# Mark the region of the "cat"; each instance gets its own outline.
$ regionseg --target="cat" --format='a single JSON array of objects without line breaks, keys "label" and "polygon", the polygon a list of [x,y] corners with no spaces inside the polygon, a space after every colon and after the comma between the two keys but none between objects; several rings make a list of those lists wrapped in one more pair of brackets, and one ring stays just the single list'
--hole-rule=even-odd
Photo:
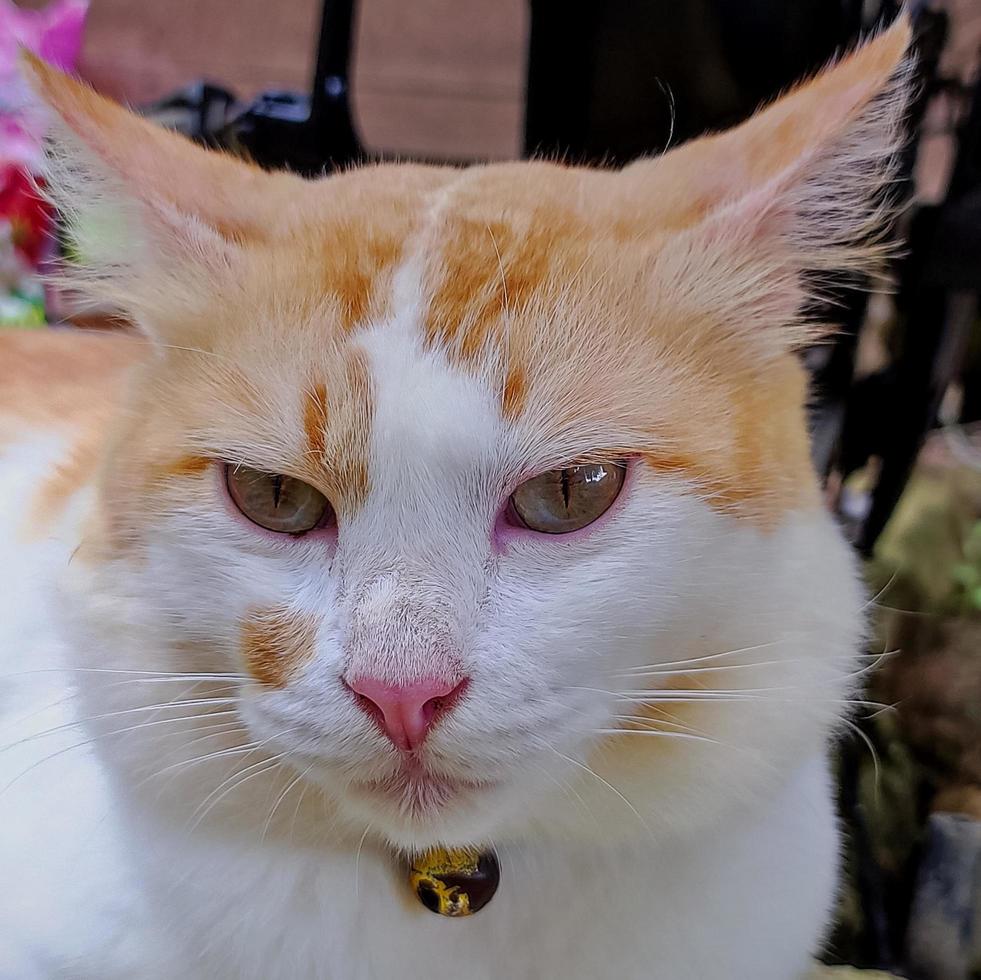
[{"label": "cat", "polygon": [[[909,28],[903,19],[737,127],[610,173],[539,161],[469,167],[371,165],[314,181],[263,171],[166,133],[36,60],[27,69],[55,124],[48,181],[70,227],[72,287],[126,312],[136,332],[96,336],[60,331],[0,334],[0,807],[0,973],[3,977],[420,979],[450,974],[490,980],[794,980],[805,975],[822,942],[835,897],[839,847],[828,755],[861,686],[864,595],[855,561],[823,505],[808,453],[804,375],[794,351],[818,331],[802,312],[823,275],[873,267],[886,245],[875,235],[902,130]],[[467,918],[433,914],[410,888],[409,865],[437,846],[474,849],[499,861],[499,888],[486,906]]]}]

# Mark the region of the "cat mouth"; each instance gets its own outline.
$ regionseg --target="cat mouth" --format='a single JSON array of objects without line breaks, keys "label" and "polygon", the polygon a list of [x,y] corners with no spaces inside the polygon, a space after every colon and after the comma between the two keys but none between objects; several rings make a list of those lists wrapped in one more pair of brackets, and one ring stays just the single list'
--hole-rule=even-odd
[{"label": "cat mouth", "polygon": [[430,814],[467,801],[493,788],[494,784],[490,782],[454,778],[443,774],[433,773],[412,765],[404,765],[387,777],[379,779],[351,781],[350,788],[358,795],[380,803],[395,804],[402,810],[412,815]]}]

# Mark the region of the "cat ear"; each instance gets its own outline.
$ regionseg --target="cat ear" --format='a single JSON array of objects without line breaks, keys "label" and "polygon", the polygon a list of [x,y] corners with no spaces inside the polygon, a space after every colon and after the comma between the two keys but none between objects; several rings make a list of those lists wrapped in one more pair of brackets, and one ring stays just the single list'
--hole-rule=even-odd
[{"label": "cat ear", "polygon": [[733,130],[693,141],[655,159],[641,161],[626,168],[618,177],[634,211],[657,240],[655,285],[669,309],[692,322],[709,321],[761,357],[776,355],[813,337],[816,328],[804,318],[805,302],[819,291],[822,273],[874,271],[889,250],[881,238],[908,94],[910,28],[903,15],[889,29]]},{"label": "cat ear", "polygon": [[204,284],[215,267],[227,264],[230,253],[248,243],[268,238],[283,220],[284,195],[294,195],[302,180],[286,174],[271,174],[238,159],[201,148],[179,134],[161,128],[101,96],[24,51],[21,64],[35,92],[51,112],[44,190],[63,214],[72,260],[65,275],[72,286],[100,301],[113,302],[140,322],[151,319],[157,303],[173,309],[175,288],[189,298],[197,280]]}]

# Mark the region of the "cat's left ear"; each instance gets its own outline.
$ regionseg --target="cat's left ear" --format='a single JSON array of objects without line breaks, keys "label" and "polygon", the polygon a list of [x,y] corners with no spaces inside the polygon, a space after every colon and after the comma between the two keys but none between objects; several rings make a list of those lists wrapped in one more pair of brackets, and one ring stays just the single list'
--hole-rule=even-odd
[{"label": "cat's left ear", "polygon": [[206,290],[209,276],[243,245],[269,238],[283,222],[304,181],[289,174],[269,174],[241,160],[197,146],[183,136],[156,125],[101,96],[83,84],[24,51],[21,64],[35,92],[51,112],[45,189],[62,213],[73,257],[65,275],[74,286],[103,301],[109,300],[142,323],[153,322],[154,306],[173,307],[182,295],[191,300],[196,281]]},{"label": "cat's left ear", "polygon": [[814,330],[801,314],[822,273],[872,271],[888,251],[881,238],[908,95],[910,27],[903,15],[889,29],[731,131],[697,139],[657,158],[636,162],[616,177],[629,223],[655,242],[656,288],[665,308],[690,322],[709,322],[759,359],[779,354],[809,339]]}]

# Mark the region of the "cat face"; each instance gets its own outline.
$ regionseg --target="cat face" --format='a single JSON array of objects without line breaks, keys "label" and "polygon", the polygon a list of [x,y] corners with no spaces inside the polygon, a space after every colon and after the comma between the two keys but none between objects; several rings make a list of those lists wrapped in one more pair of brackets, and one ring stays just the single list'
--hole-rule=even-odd
[{"label": "cat face", "polygon": [[96,508],[79,560],[86,594],[106,597],[85,635],[102,662],[232,678],[225,697],[255,745],[325,793],[340,820],[408,846],[486,841],[533,828],[564,833],[646,833],[687,824],[771,783],[809,750],[838,713],[859,628],[859,595],[846,551],[822,513],[806,445],[803,375],[790,351],[810,330],[801,320],[805,270],[861,266],[873,257],[867,222],[894,148],[899,101],[891,84],[907,41],[902,24],[738,129],[611,174],[530,162],[462,170],[378,166],[312,183],[262,172],[194,148],[36,65],[38,89],[67,126],[53,186],[71,206],[87,286],[123,304],[155,346],[136,374],[99,479]]}]

